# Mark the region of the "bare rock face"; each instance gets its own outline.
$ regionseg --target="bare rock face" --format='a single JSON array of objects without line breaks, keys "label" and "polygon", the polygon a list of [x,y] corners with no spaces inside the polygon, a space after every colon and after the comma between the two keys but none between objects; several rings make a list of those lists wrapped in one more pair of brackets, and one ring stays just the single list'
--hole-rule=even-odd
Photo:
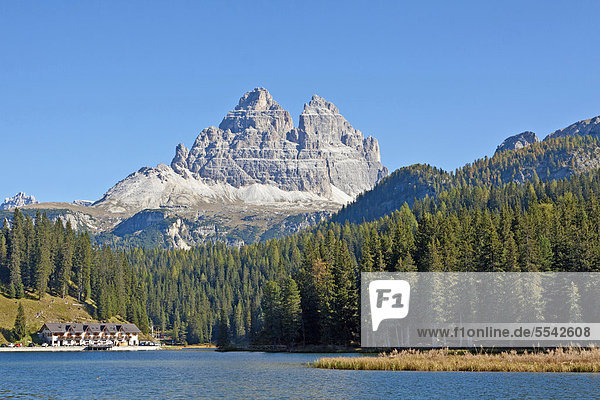
[{"label": "bare rock face", "polygon": [[333,104],[315,95],[301,114],[299,127],[295,130],[290,114],[281,108],[266,89],[258,88],[243,95],[234,110],[229,112],[218,127],[209,127],[200,133],[191,149],[179,144],[170,167],[178,174],[200,180],[207,184],[226,183],[236,188],[257,184],[274,186],[284,191],[308,192],[334,201],[350,198],[371,187],[388,172],[381,164],[378,142],[373,137],[364,138],[362,133],[351,126]]},{"label": "bare rock face", "polygon": [[226,131],[228,130],[234,133],[241,133],[249,129],[254,129],[259,132],[271,134],[274,136],[282,136],[293,128],[293,122],[289,112],[285,110],[277,103],[273,99],[270,93],[265,88],[258,88],[243,95],[234,110],[228,113],[219,126],[219,129]]},{"label": "bare rock face", "polygon": [[600,136],[600,116],[598,116],[593,118],[577,122],[565,128],[556,131],[547,136],[544,140],[560,137],[571,136],[586,136],[584,135]]},{"label": "bare rock face", "polygon": [[523,148],[540,141],[534,132],[526,131],[510,137],[504,140],[496,149],[496,153],[509,150],[517,150]]},{"label": "bare rock face", "polygon": [[304,109],[300,116],[298,132],[300,152],[298,159],[307,159],[322,160],[323,165],[321,167],[328,177],[331,184],[345,193],[354,196],[363,191],[369,189],[389,172],[381,165],[379,146],[377,140],[371,137],[364,138],[363,134],[358,130],[354,129],[350,124],[340,113],[335,105],[318,96],[314,95],[309,103],[305,105]]},{"label": "bare rock face", "polygon": [[28,196],[23,192],[19,192],[14,196],[9,198],[5,198],[4,202],[0,204],[0,209],[11,209],[39,203],[34,196]]}]

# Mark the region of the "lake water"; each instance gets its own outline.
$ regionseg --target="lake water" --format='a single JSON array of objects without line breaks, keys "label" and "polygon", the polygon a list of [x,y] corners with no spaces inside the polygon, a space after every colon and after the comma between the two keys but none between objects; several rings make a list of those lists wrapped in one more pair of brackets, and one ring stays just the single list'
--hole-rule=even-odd
[{"label": "lake water", "polygon": [[291,398],[345,399],[350,398],[397,398],[410,399],[433,398],[504,398],[521,399],[544,398],[567,399],[600,398],[600,374],[472,373],[450,372],[406,372],[321,370],[306,367],[306,363],[316,360],[321,355],[309,354],[249,353],[245,352],[218,353],[210,350],[195,350],[165,351],[53,353],[0,353],[0,398],[71,399],[122,399],[133,398],[156,399],[189,399],[244,398],[270,399]]}]

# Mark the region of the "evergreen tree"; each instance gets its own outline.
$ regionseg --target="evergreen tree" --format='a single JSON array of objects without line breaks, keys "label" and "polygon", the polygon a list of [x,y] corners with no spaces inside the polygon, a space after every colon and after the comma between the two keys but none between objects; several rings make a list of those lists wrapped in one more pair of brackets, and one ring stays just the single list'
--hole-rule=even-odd
[{"label": "evergreen tree", "polygon": [[23,258],[23,251],[25,243],[24,236],[24,219],[19,209],[15,209],[13,217],[13,225],[10,233],[9,248],[9,284],[8,293],[10,297],[17,298],[22,298],[24,294],[24,290],[21,275],[21,265]]},{"label": "evergreen tree", "polygon": [[274,343],[280,343],[283,334],[282,329],[282,295],[280,285],[275,281],[270,281],[266,283],[264,290],[262,303],[263,309],[263,329],[267,334],[268,340]]},{"label": "evergreen tree", "polygon": [[182,329],[182,325],[179,310],[176,310],[175,315],[175,319],[173,325],[172,334],[173,340],[175,343],[179,343],[182,339],[181,333]]},{"label": "evergreen tree", "polygon": [[15,340],[19,341],[26,336],[27,332],[26,327],[26,319],[24,310],[23,306],[20,301],[19,304],[12,334]]},{"label": "evergreen tree", "polygon": [[300,332],[302,319],[301,300],[300,293],[296,283],[292,278],[288,278],[282,285],[281,298],[281,328],[283,341],[289,345],[298,341]]},{"label": "evergreen tree", "polygon": [[9,272],[7,266],[7,252],[6,237],[3,232],[0,232],[0,282],[4,282],[8,281]]},{"label": "evergreen tree", "polygon": [[230,340],[231,340],[230,336],[228,319],[224,309],[221,309],[221,315],[219,321],[217,341],[217,347],[221,349],[227,348],[230,344]]},{"label": "evergreen tree", "polygon": [[49,276],[51,275],[53,267],[51,256],[50,239],[48,231],[49,223],[45,215],[41,216],[37,213],[36,222],[34,230],[35,240],[35,266],[34,270],[35,288],[38,294],[38,298],[41,300],[48,288],[48,284]]}]

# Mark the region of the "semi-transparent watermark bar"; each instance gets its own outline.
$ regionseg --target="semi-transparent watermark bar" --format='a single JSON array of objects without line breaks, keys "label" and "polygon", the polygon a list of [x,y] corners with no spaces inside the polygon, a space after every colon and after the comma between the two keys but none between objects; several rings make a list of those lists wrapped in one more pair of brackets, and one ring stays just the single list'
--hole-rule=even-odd
[{"label": "semi-transparent watermark bar", "polygon": [[361,347],[519,347],[600,346],[600,273],[435,273],[363,273],[361,279]]}]

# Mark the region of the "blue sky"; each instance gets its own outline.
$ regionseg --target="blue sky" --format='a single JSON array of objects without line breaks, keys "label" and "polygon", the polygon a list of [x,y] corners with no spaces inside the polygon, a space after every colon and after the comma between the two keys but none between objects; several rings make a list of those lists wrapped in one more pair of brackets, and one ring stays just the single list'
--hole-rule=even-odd
[{"label": "blue sky", "polygon": [[334,102],[354,127],[379,139],[384,164],[391,170],[420,161],[450,170],[494,152],[496,146],[507,136],[531,129],[541,137],[568,124],[600,114],[599,1],[553,2],[504,1],[500,2],[340,2],[310,1],[295,2],[97,1],[0,1],[0,170],[0,198],[22,191],[35,195],[40,201],[67,201],[98,198],[116,182],[141,167],[170,162],[179,141],[189,147],[203,127],[217,125],[244,92],[263,85],[296,118],[314,92]]}]

